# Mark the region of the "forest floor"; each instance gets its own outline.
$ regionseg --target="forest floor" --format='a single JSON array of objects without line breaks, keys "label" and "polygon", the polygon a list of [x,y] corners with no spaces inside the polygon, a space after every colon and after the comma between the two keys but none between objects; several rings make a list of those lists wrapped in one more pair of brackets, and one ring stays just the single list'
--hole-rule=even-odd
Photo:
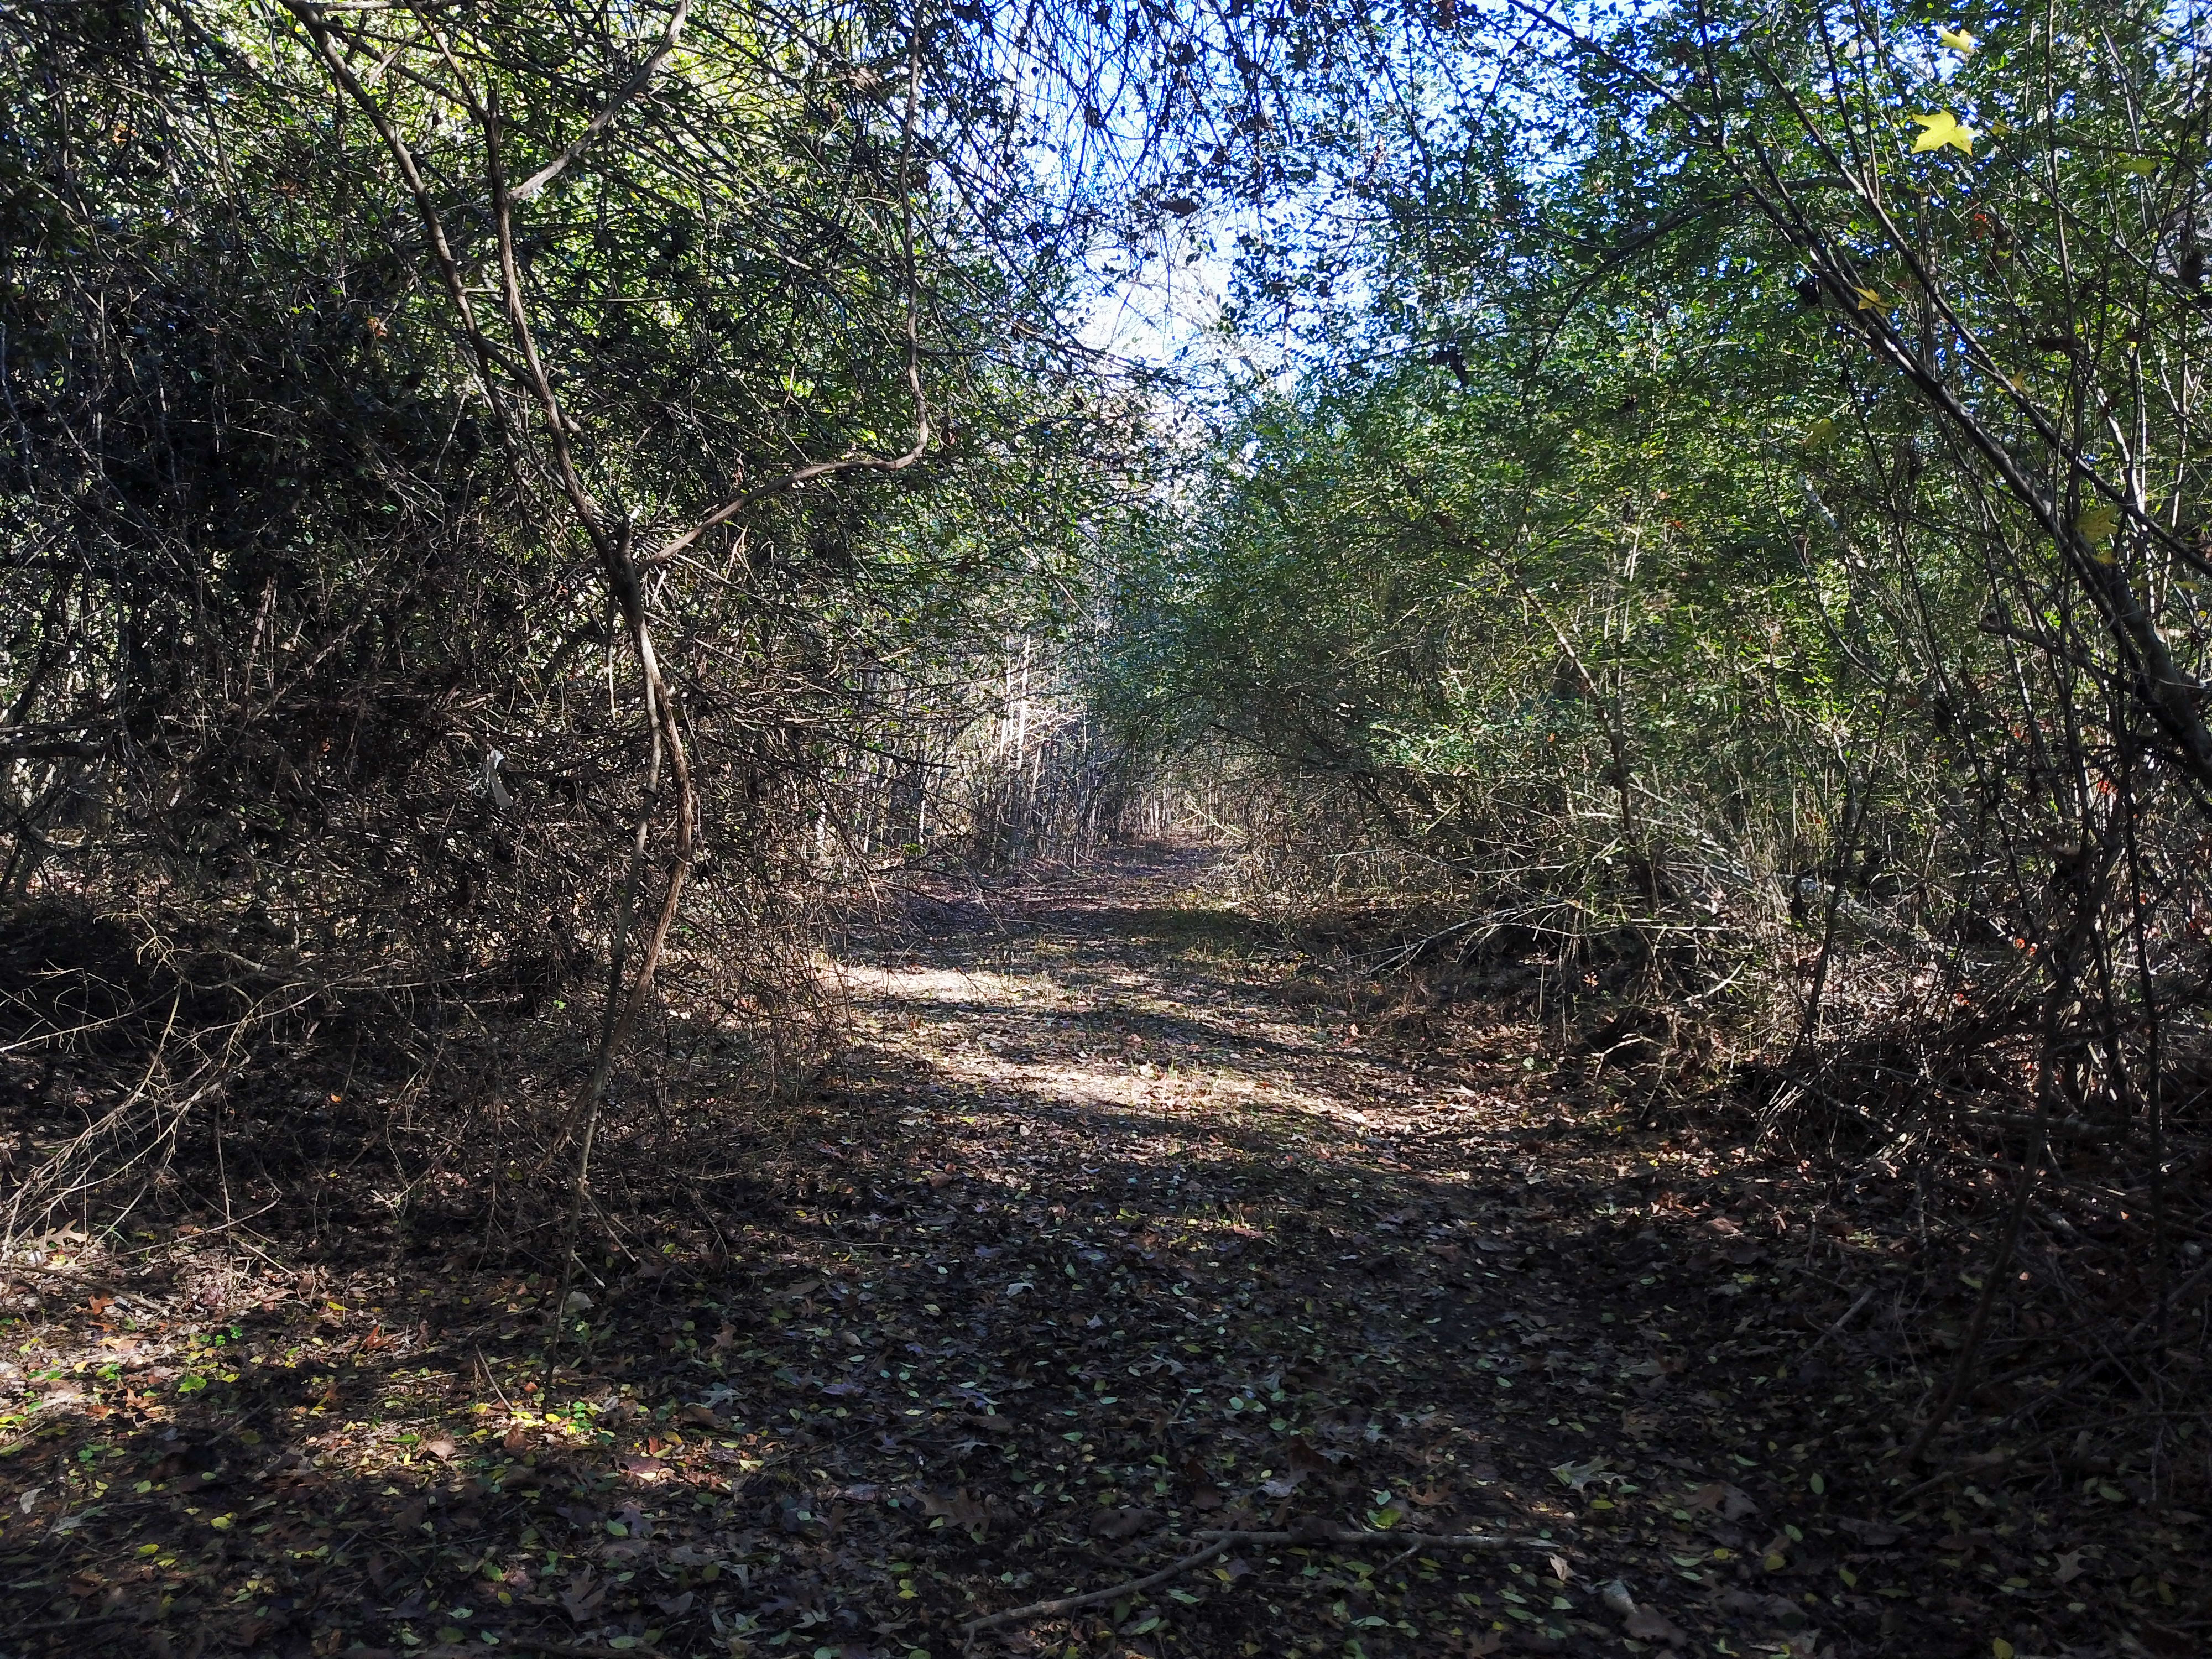
[{"label": "forest floor", "polygon": [[[0,1392],[0,1656],[518,1652],[897,1659],[914,1654],[1472,1656],[1494,1652],[2024,1656],[2195,1653],[2205,1630],[2203,1522],[2114,1472],[1900,1467],[1891,1458],[1949,1360],[1919,1343],[1935,1255],[1905,1193],[1848,1186],[1687,1128],[1649,1132],[1565,1065],[1532,1006],[1532,970],[1504,963],[1445,1011],[1368,994],[1293,938],[1202,896],[1197,854],[1138,852],[1050,879],[915,891],[847,961],[858,1042],[833,1078],[775,1124],[739,1131],[708,1100],[670,1108],[724,1146],[714,1167],[610,1170],[605,1198],[623,1243],[594,1253],[549,1370],[546,1279],[361,1206],[337,1236],[173,1228],[127,1259],[64,1241],[37,1267],[12,1264]],[[1252,1534],[1150,1586],[970,1631],[971,1620],[1153,1577],[1225,1531]]]}]

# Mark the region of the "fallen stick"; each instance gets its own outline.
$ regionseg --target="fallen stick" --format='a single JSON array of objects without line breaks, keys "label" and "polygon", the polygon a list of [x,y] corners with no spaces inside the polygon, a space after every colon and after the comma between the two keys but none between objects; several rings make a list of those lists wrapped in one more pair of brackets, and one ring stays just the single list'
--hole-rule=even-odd
[{"label": "fallen stick", "polygon": [[1226,1537],[1150,1575],[1103,1589],[1036,1602],[971,1620],[962,1626],[963,1638],[971,1638],[983,1630],[1079,1609],[1155,1587],[1226,1552],[1236,1540]]},{"label": "fallen stick", "polygon": [[1518,1547],[1536,1548],[1556,1553],[1562,1547],[1560,1541],[1523,1539],[1497,1534],[1447,1534],[1390,1530],[1306,1527],[1284,1531],[1200,1531],[1191,1535],[1232,1544],[1311,1546],[1316,1545],[1361,1545],[1378,1542],[1403,1544],[1414,1547],[1504,1550]]},{"label": "fallen stick", "polygon": [[1815,1338],[1799,1355],[1799,1364],[1810,1358],[1826,1343],[1837,1337],[1875,1295],[1877,1287],[1869,1286],[1834,1322]]},{"label": "fallen stick", "polygon": [[1191,1535],[1207,1541],[1205,1547],[1151,1574],[1100,1589],[1039,1601],[973,1619],[962,1626],[963,1638],[970,1638],[984,1630],[1079,1610],[1152,1589],[1239,1546],[1345,1546],[1385,1542],[1417,1548],[1504,1549],[1528,1547],[1557,1552],[1557,1542],[1524,1540],[1492,1534],[1446,1534],[1308,1526],[1285,1531],[1203,1530]]}]

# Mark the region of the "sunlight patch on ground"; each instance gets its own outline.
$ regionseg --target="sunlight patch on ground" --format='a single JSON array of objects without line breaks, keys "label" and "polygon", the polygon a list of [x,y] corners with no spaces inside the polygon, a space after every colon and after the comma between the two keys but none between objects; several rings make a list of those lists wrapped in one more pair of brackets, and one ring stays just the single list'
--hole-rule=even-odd
[{"label": "sunlight patch on ground", "polygon": [[855,997],[895,1003],[934,1003],[978,1005],[1033,1006],[1054,994],[1050,981],[1038,975],[1012,975],[986,971],[969,972],[944,969],[885,969],[861,967],[848,969],[848,984]]}]

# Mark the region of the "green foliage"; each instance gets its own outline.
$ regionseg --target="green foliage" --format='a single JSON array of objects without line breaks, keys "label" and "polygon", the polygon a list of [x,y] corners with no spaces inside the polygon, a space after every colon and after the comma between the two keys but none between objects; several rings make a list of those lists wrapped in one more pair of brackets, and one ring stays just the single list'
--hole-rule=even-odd
[{"label": "green foliage", "polygon": [[[1373,99],[1362,133],[1364,243],[1331,222],[1304,240],[1279,238],[1246,265],[1246,314],[1296,289],[1312,301],[1308,337],[1325,364],[1252,393],[1230,412],[1182,534],[1128,586],[1133,648],[1114,679],[1128,708],[1177,710],[1184,732],[1220,732],[1291,773],[1346,778],[1394,836],[1472,870],[1549,867],[1643,904],[1651,860],[1680,865],[1682,893],[1845,857],[1846,797],[1862,807],[1856,876],[1910,860],[1919,905],[2006,906],[2032,936],[2034,893],[1951,879],[1995,833],[2014,871],[2042,844],[2106,836],[2103,802],[2148,744],[2173,775],[2210,776],[2193,685],[2203,668],[2197,381],[2207,320],[2201,244],[2202,71],[2168,14],[2052,13],[1982,21],[1971,53],[1912,9],[1518,14],[1516,46],[1486,34]],[[1474,117],[1466,88],[1488,74],[1510,92]]]}]

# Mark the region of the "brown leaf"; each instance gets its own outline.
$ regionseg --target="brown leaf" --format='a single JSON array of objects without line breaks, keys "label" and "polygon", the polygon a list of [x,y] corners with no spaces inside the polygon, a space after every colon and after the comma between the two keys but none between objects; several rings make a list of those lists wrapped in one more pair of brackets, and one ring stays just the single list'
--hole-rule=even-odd
[{"label": "brown leaf", "polygon": [[1881,1522],[1865,1521],[1850,1517],[1839,1517],[1837,1523],[1842,1529],[1856,1536],[1863,1545],[1870,1549],[1880,1549],[1894,1543],[1904,1535],[1903,1529]]},{"label": "brown leaf", "polygon": [[1292,1436],[1286,1442],[1285,1454],[1290,1467],[1310,1474],[1325,1472],[1334,1468],[1332,1462],[1302,1436]]},{"label": "brown leaf", "polygon": [[559,1597],[560,1604],[574,1620],[580,1625],[588,1622],[605,1600],[608,1587],[604,1581],[595,1582],[591,1569],[587,1565],[580,1570],[570,1585]]},{"label": "brown leaf", "polygon": [[713,1409],[702,1404],[691,1403],[684,1405],[675,1415],[675,1420],[681,1423],[717,1430],[722,1429],[726,1425]]},{"label": "brown leaf", "polygon": [[1209,1485],[1198,1487],[1193,1493],[1190,1500],[1193,1507],[1201,1510],[1212,1510],[1220,1508],[1225,1500],[1225,1496],[1219,1488]]},{"label": "brown leaf", "polygon": [[1626,1619],[1624,1627],[1627,1635],[1640,1639],[1661,1641],[1670,1647],[1679,1647],[1688,1639],[1686,1633],[1664,1615],[1651,1608],[1640,1607]]},{"label": "brown leaf", "polygon": [[1159,1519],[1158,1512],[1149,1508],[1131,1506],[1100,1510],[1092,1518],[1090,1529],[1093,1535],[1111,1540],[1119,1540],[1131,1537],[1153,1525]]},{"label": "brown leaf", "polygon": [[1759,1512],[1759,1504],[1741,1489],[1729,1483],[1712,1482],[1700,1488],[1686,1500],[1686,1507],[1698,1510],[1718,1510],[1724,1520],[1734,1522]]},{"label": "brown leaf", "polygon": [[420,1450],[443,1462],[451,1461],[457,1454],[457,1444],[450,1436],[441,1435],[422,1443]]},{"label": "brown leaf", "polygon": [[925,1513],[933,1516],[943,1516],[964,1531],[988,1523],[992,1517],[988,1507],[973,1498],[964,1487],[948,1493],[938,1492],[924,1493],[922,1500]]}]

